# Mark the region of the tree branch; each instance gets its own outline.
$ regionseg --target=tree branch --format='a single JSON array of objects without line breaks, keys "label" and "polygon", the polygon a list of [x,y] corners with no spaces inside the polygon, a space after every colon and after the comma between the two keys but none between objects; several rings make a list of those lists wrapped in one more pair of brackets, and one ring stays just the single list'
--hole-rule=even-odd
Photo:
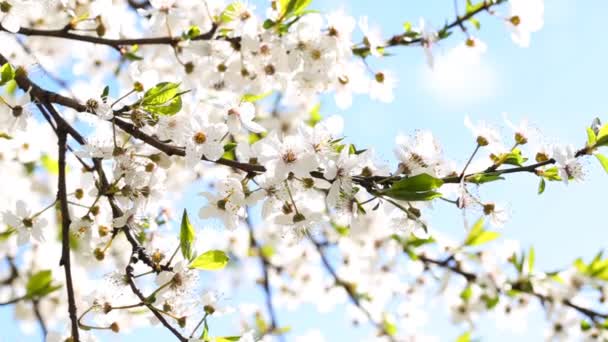
[{"label": "tree branch", "polygon": [[[178,331],[167,321],[163,315],[159,312],[150,304],[148,300],[143,294],[137,287],[134,281],[133,276],[133,268],[129,262],[126,268],[126,278],[129,285],[132,291],[141,301],[167,329],[173,333],[179,341],[186,342],[188,339],[181,335],[182,334]],[[133,253],[133,257],[136,255],[135,250]]]},{"label": "tree branch", "polygon": [[[262,284],[261,284],[265,292],[266,298],[266,304],[267,310],[271,320],[270,333],[274,332],[278,327],[278,323],[276,313],[273,304],[272,300],[273,296],[272,291],[270,284],[269,277],[269,269],[271,264],[264,254],[263,255],[262,249],[258,242],[255,238],[254,232],[253,225],[250,218],[251,217],[249,207],[248,210],[246,221],[249,232],[250,246],[256,249],[261,262],[262,269],[263,275]],[[282,334],[278,336],[280,341],[285,341]]]},{"label": "tree branch", "polygon": [[79,342],[79,335],[77,319],[77,311],[74,292],[71,268],[70,255],[70,237],[69,235],[70,221],[66,185],[66,171],[67,131],[64,125],[58,123],[58,162],[59,166],[58,177],[58,186],[57,199],[60,203],[62,223],[62,252],[60,264],[64,266],[68,299],[68,308],[71,325],[72,338],[75,342]]},{"label": "tree branch", "polygon": [[316,241],[313,237],[309,236],[309,239],[313,244],[318,252],[324,267],[333,278],[336,285],[342,287],[348,295],[351,302],[364,313],[372,324],[390,340],[388,341],[396,342],[395,338],[392,335],[387,329],[384,324],[375,321],[368,309],[363,307],[359,299],[359,294],[356,293],[352,285],[340,279],[335,270],[327,258],[323,250],[324,245]]}]

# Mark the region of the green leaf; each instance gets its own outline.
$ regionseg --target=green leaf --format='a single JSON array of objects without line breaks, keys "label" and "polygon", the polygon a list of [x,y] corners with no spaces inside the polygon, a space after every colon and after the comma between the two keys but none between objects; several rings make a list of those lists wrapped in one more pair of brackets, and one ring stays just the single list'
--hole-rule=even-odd
[{"label": "green leaf", "polygon": [[41,158],[41,163],[44,169],[48,171],[50,173],[56,176],[59,172],[59,165],[58,161],[52,158],[48,155],[47,154],[43,154]]},{"label": "green leaf", "polygon": [[478,184],[482,184],[499,180],[504,180],[505,178],[499,175],[491,173],[487,173],[489,174],[478,174],[472,175],[466,178],[466,181],[471,183]]},{"label": "green leaf", "polygon": [[595,145],[597,141],[597,137],[595,133],[591,127],[587,127],[586,129],[587,135],[587,146],[593,146]]},{"label": "green leaf", "polygon": [[482,217],[474,224],[465,240],[464,245],[467,246],[475,246],[483,244],[494,240],[501,235],[497,232],[484,230],[484,218]]},{"label": "green leaf", "polygon": [[405,32],[411,32],[412,30],[412,23],[408,21],[407,21],[403,24],[403,28]]},{"label": "green leaf", "polygon": [[179,84],[170,82],[161,82],[154,87],[146,91],[142,100],[142,106],[157,105],[161,105],[169,101],[174,98],[178,94],[179,90]]},{"label": "green leaf", "polygon": [[42,297],[62,287],[60,285],[52,285],[52,270],[42,270],[30,276],[26,285],[26,297],[29,298]]},{"label": "green leaf", "polygon": [[322,117],[320,113],[321,104],[317,103],[310,111],[310,117],[308,121],[307,122],[310,126],[314,127],[316,124],[322,120]]},{"label": "green leaf", "polygon": [[15,75],[15,71],[9,63],[6,63],[0,67],[0,77],[1,75],[0,82],[0,86],[4,85],[8,82],[14,79]]},{"label": "green leaf", "polygon": [[426,174],[420,174],[415,176],[406,178],[394,183],[391,187],[391,190],[399,190],[411,192],[423,192],[436,189],[443,185],[443,181],[430,175]]},{"label": "green leaf", "polygon": [[538,189],[538,193],[539,195],[543,193],[544,193],[546,185],[544,178],[541,178],[540,181]]},{"label": "green leaf", "polygon": [[478,30],[480,30],[480,21],[472,17],[467,20]]},{"label": "green leaf", "polygon": [[106,100],[109,94],[109,90],[110,90],[109,86],[105,86],[100,97],[101,99],[105,101],[105,98]]},{"label": "green leaf", "polygon": [[533,247],[532,246],[529,248],[528,257],[528,271],[529,273],[533,273],[535,261],[535,251]]},{"label": "green leaf", "polygon": [[182,36],[184,39],[189,40],[201,35],[201,32],[199,27],[195,25],[193,25],[189,27],[189,28]]},{"label": "green leaf", "polygon": [[310,4],[312,0],[280,0],[281,14],[280,18],[283,20],[295,16],[302,15]]},{"label": "green leaf", "polygon": [[181,96],[184,92],[179,93],[179,84],[168,82],[161,82],[146,92],[141,102],[142,107],[147,111],[155,115],[173,115],[181,110],[182,104]]},{"label": "green leaf", "polygon": [[398,200],[409,201],[429,201],[442,196],[442,194],[438,192],[433,191],[419,192],[413,192],[396,189],[391,189],[386,190],[382,191],[381,194]]},{"label": "green leaf", "polygon": [[210,250],[200,255],[190,263],[189,267],[192,268],[204,270],[218,270],[222,269],[228,264],[229,258],[224,251],[216,250]]},{"label": "green leaf", "polygon": [[468,302],[472,296],[472,288],[471,286],[467,286],[460,294],[460,298],[465,302]]},{"label": "green leaf", "polygon": [[241,336],[228,336],[224,337],[216,337],[214,338],[214,342],[236,342],[240,340],[241,338]]},{"label": "green leaf", "polygon": [[608,145],[608,124],[606,124],[600,128],[597,135],[597,140],[596,144],[597,146],[601,146]]},{"label": "green leaf", "polygon": [[471,340],[471,332],[465,332],[456,339],[456,342],[470,342]]},{"label": "green leaf", "polygon": [[591,324],[587,321],[585,320],[581,320],[580,325],[581,330],[583,331],[587,331],[591,329],[592,328]]},{"label": "green leaf", "polygon": [[190,222],[186,209],[184,209],[180,229],[180,247],[182,255],[186,261],[192,258],[193,251],[192,246],[195,239],[195,232],[193,227]]},{"label": "green leaf", "polygon": [[475,4],[473,4],[471,0],[467,0],[466,3],[466,13],[469,14],[477,11],[481,9],[484,5],[485,1],[481,1]]},{"label": "green leaf", "polygon": [[513,151],[502,156],[503,160],[503,163],[506,164],[518,166],[522,166],[528,159],[523,157],[520,149],[513,149]]},{"label": "green leaf", "polygon": [[559,177],[559,172],[557,167],[552,167],[542,171],[542,174],[539,175],[545,179],[551,181],[560,181],[562,180],[560,176]]},{"label": "green leaf", "polygon": [[384,332],[390,336],[395,336],[397,333],[397,327],[394,322],[393,322],[387,317],[385,317],[382,323]]},{"label": "green leaf", "polygon": [[486,308],[489,310],[495,307],[498,303],[500,299],[499,296],[491,297],[490,297],[485,294],[484,293],[481,297],[482,299],[485,303],[486,304]]},{"label": "green leaf", "polygon": [[236,19],[243,6],[243,4],[239,1],[231,3],[229,3],[221,14],[220,18],[223,24],[229,23]]},{"label": "green leaf", "polygon": [[249,93],[242,96],[241,101],[246,102],[256,102],[263,99],[267,97],[273,93],[273,91],[270,91],[265,93],[259,94],[249,94]]},{"label": "green leaf", "polygon": [[596,152],[595,156],[598,160],[606,172],[608,173],[608,157],[605,156],[601,154],[597,153]]}]

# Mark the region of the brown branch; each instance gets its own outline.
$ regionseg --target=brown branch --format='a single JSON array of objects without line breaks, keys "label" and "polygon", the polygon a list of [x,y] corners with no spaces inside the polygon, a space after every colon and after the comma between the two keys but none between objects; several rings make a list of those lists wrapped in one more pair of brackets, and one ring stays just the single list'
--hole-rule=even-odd
[{"label": "brown branch", "polygon": [[79,335],[77,319],[77,311],[73,286],[70,257],[70,237],[69,235],[70,221],[66,185],[66,160],[67,131],[63,124],[58,124],[58,162],[59,166],[58,177],[58,186],[57,199],[60,203],[62,223],[62,252],[60,264],[64,266],[68,299],[68,308],[71,325],[72,337],[75,342],[79,342]]},{"label": "brown branch", "polygon": [[[121,47],[125,46],[140,45],[165,45],[176,46],[183,39],[180,37],[173,37],[169,36],[136,38],[112,39],[86,35],[76,34],[69,31],[73,28],[68,26],[60,29],[47,30],[21,27],[17,34],[28,36],[34,36],[58,38],[91,43],[109,46],[121,52]],[[214,23],[210,30],[190,39],[194,41],[203,40],[209,40],[213,39],[217,30],[218,26]],[[231,38],[226,38],[226,40],[237,42],[241,39]],[[0,31],[7,31],[0,23]]]},{"label": "brown branch", "polygon": [[352,303],[367,316],[368,320],[384,335],[390,340],[388,341],[396,342],[395,338],[391,335],[385,326],[380,322],[376,322],[369,311],[362,306],[359,298],[359,294],[355,292],[353,285],[344,281],[340,278],[328,259],[323,250],[326,245],[316,241],[313,237],[309,236],[309,240],[313,243],[320,257],[324,267],[332,277],[336,285],[341,287],[344,289]]},{"label": "brown branch", "polygon": [[[172,333],[174,334],[179,341],[186,342],[188,339],[181,335],[181,333],[170,324],[161,313],[152,306],[149,301],[137,287],[134,281],[133,274],[133,267],[129,263],[126,268],[126,278],[129,285],[132,291],[141,301],[154,315],[161,323],[164,326]],[[135,256],[135,253],[132,254]]]},{"label": "brown branch", "polygon": [[[427,257],[424,254],[418,255],[418,259],[426,265],[430,265],[431,264],[447,270],[463,277],[470,283],[475,282],[479,276],[473,273],[465,271],[456,263],[451,263],[454,257],[450,257],[442,261]],[[592,310],[592,309],[581,306],[574,303],[569,299],[563,299],[562,304],[573,309],[586,316],[595,322],[599,318],[604,319],[608,319],[608,312],[605,313]],[[549,297],[525,288],[516,283],[512,284],[512,289],[531,295],[537,298],[542,302],[550,302],[553,300]],[[496,289],[500,291],[502,289]]]},{"label": "brown branch", "polygon": [[[255,238],[254,232],[253,225],[250,218],[250,211],[248,207],[247,212],[248,210],[246,221],[249,233],[250,246],[254,248],[257,252],[260,259],[263,273],[262,286],[265,292],[266,298],[266,304],[267,310],[269,314],[271,322],[271,326],[268,330],[272,333],[278,328],[278,323],[275,309],[274,308],[272,300],[273,296],[272,291],[270,284],[269,277],[269,269],[271,266],[271,264],[267,257],[262,253],[262,249],[259,243]],[[279,335],[279,339],[284,342],[284,337],[281,335]]]},{"label": "brown branch", "polygon": [[47,333],[48,331],[43,317],[40,311],[39,302],[38,300],[32,300],[33,310],[36,317],[43,337],[43,341],[47,340],[46,339]]}]

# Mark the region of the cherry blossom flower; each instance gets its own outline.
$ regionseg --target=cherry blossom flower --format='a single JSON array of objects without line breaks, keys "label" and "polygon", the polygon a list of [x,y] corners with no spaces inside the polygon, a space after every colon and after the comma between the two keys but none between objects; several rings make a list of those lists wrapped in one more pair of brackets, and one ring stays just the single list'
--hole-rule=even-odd
[{"label": "cherry blossom flower", "polygon": [[198,116],[191,120],[187,135],[188,139],[186,142],[186,160],[189,165],[194,165],[200,161],[201,157],[214,161],[222,157],[224,153],[224,149],[221,141],[228,131],[227,125],[220,123],[210,123]]},{"label": "cherry blossom flower", "polygon": [[38,216],[39,215],[32,215],[32,213],[27,207],[25,202],[19,199],[16,203],[16,212],[8,211],[3,212],[3,222],[16,230],[18,244],[23,245],[32,240],[39,242],[44,242],[44,235],[42,230],[48,223],[46,219]]}]

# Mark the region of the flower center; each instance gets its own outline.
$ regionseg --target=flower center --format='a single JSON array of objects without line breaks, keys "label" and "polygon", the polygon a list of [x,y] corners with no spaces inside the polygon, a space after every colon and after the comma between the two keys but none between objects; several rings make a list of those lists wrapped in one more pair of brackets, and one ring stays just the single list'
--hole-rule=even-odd
[{"label": "flower center", "polygon": [[296,161],[297,159],[295,152],[293,150],[289,150],[285,153],[283,154],[282,159],[285,163],[292,163]]},{"label": "flower center", "polygon": [[518,26],[521,22],[521,21],[520,17],[516,15],[517,16],[512,16],[509,20],[509,22],[515,26]]},{"label": "flower center", "polygon": [[195,143],[200,145],[205,143],[207,139],[207,137],[204,132],[198,132],[193,136],[193,140]]}]

